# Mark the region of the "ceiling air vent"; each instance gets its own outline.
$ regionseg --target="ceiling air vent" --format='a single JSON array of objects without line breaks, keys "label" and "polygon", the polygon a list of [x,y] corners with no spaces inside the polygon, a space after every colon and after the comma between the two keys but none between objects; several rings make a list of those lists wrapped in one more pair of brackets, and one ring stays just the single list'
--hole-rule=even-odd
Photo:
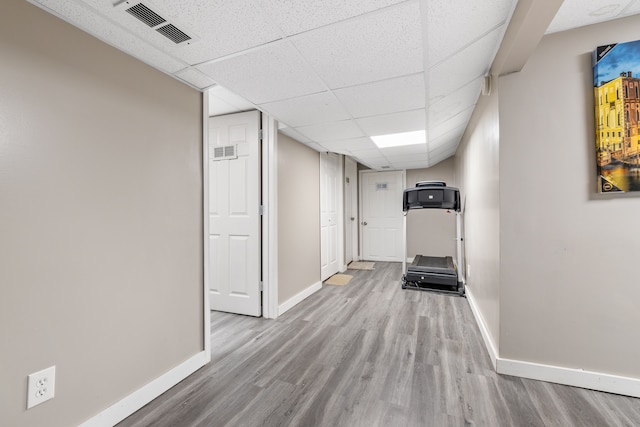
[{"label": "ceiling air vent", "polygon": [[188,45],[194,41],[194,37],[188,34],[178,26],[176,22],[172,22],[161,15],[154,6],[153,8],[147,3],[136,0],[125,0],[114,6],[123,9],[129,14],[164,36],[179,46],[183,44]]},{"label": "ceiling air vent", "polygon": [[155,30],[157,31],[177,44],[190,40],[192,38],[186,34],[172,24],[168,24]]},{"label": "ceiling air vent", "polygon": [[126,9],[126,13],[127,12],[149,26],[150,27],[155,27],[166,22],[166,20],[146,6],[141,3],[135,5]]}]

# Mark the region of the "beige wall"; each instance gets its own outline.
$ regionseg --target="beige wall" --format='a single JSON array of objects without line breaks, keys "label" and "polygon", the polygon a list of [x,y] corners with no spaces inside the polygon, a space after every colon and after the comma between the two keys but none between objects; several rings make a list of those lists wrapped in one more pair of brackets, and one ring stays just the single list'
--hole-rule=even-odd
[{"label": "beige wall", "polygon": [[319,153],[279,132],[277,154],[278,176],[278,303],[281,304],[320,281],[320,205]]},{"label": "beige wall", "polygon": [[500,84],[501,229],[502,271],[500,353],[503,357],[640,378],[640,342],[637,327],[640,322],[640,283],[637,266],[640,249],[638,227],[639,195],[596,195],[591,51],[600,45],[638,39],[639,16],[546,36],[522,72],[502,78]]},{"label": "beige wall", "polygon": [[[418,254],[430,256],[451,256],[456,259],[456,226],[455,211],[448,214],[446,210],[434,209],[411,210],[407,217],[407,256],[411,258]],[[414,187],[417,181],[444,181],[450,186],[454,186],[454,159],[450,158],[430,168],[406,170],[406,187]]]},{"label": "beige wall", "polygon": [[467,291],[472,294],[486,325],[493,344],[497,349],[500,338],[500,249],[500,220],[501,216],[499,195],[500,187],[499,160],[501,156],[500,147],[498,117],[498,88],[494,88],[492,96],[482,96],[479,100],[471,120],[456,155],[456,175],[455,184],[460,187],[463,206],[464,251],[465,267],[471,267],[467,272]]},{"label": "beige wall", "polygon": [[[3,0],[0,31],[0,426],[74,426],[90,418],[203,349],[202,243],[201,94],[120,52],[22,0]],[[26,375],[53,365],[57,365],[55,399],[26,411]]]}]

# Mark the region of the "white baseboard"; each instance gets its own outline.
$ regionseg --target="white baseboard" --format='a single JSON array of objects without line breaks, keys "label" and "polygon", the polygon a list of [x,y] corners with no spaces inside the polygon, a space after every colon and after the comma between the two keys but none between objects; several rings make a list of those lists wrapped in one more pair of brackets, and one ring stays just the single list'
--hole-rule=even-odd
[{"label": "white baseboard", "polygon": [[509,359],[499,357],[498,353],[489,333],[486,323],[475,301],[472,290],[466,288],[467,299],[480,330],[487,350],[495,371],[500,374],[508,375],[549,382],[606,392],[635,397],[640,397],[640,379],[563,367]]},{"label": "white baseboard", "polygon": [[406,260],[407,263],[412,263],[415,257],[407,257]]},{"label": "white baseboard", "polygon": [[196,354],[182,363],[116,403],[80,425],[80,427],[102,427],[113,426],[132,414],[150,402],[206,364],[208,359],[207,354],[203,351]]},{"label": "white baseboard", "polygon": [[640,397],[640,379],[569,368],[501,358],[497,360],[497,373],[502,374],[509,375],[578,387],[611,393],[635,397]]},{"label": "white baseboard", "polygon": [[322,282],[316,282],[316,283],[305,289],[286,301],[278,307],[278,316],[283,314],[308,297],[316,292],[322,288]]},{"label": "white baseboard", "polygon": [[497,372],[497,365],[498,353],[494,344],[483,316],[478,307],[472,292],[470,288],[465,287],[466,296],[477,324],[481,332],[482,337],[489,355],[493,367]]}]

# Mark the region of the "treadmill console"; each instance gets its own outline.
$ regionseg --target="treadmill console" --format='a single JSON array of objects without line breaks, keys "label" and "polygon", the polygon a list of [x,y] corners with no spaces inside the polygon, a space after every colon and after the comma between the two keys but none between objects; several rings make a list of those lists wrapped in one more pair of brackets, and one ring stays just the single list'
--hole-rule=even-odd
[{"label": "treadmill console", "polygon": [[445,183],[440,181],[434,182],[426,181],[417,183],[415,188],[404,189],[403,200],[403,211],[405,212],[411,209],[422,209],[426,208],[435,209],[452,209],[456,211],[460,211],[461,206],[460,202],[459,189],[454,187],[447,187]]}]

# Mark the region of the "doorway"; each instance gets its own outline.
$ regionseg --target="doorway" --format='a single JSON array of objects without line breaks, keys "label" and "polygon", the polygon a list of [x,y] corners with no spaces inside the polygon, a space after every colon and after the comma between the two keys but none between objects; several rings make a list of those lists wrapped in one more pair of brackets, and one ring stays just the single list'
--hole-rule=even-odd
[{"label": "doorway", "polygon": [[341,159],[339,155],[334,153],[320,153],[320,208],[321,266],[321,280],[323,281],[339,271],[342,261],[341,247],[343,243],[340,237],[342,232],[341,226],[342,208],[342,183]]},{"label": "doorway", "polygon": [[344,219],[345,223],[345,264],[347,265],[352,261],[358,261],[358,183],[357,164],[351,157],[345,157],[345,215]]},{"label": "doorway", "polygon": [[260,111],[250,111],[248,112],[218,116],[209,118],[208,138],[209,150],[209,207],[208,211],[209,231],[208,239],[209,249],[209,303],[212,310],[255,316],[262,316],[261,269],[260,187],[261,183],[260,152]]},{"label": "doorway", "polygon": [[360,228],[362,255],[363,260],[401,262],[404,256],[403,239],[403,223],[402,198],[405,185],[405,171],[397,171],[379,172],[375,171],[360,171],[361,217]]}]

